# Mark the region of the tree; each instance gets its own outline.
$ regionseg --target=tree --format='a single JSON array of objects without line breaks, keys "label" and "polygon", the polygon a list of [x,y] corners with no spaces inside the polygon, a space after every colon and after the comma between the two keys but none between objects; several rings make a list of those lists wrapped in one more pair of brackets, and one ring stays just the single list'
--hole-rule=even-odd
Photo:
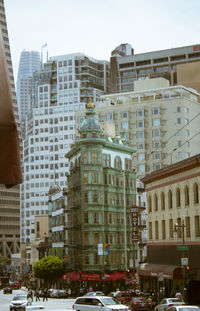
[{"label": "tree", "polygon": [[33,267],[35,277],[38,278],[42,279],[46,282],[51,283],[55,282],[56,280],[62,276],[65,270],[65,263],[60,257],[54,256],[48,256],[44,258],[43,258],[35,263]]}]

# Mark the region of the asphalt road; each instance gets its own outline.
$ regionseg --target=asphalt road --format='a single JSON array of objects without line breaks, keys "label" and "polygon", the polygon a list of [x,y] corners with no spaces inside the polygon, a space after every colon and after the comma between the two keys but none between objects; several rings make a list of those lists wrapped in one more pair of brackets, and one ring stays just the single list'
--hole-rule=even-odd
[{"label": "asphalt road", "polygon": [[[40,302],[35,302],[35,297],[32,305],[40,305],[45,306],[45,310],[43,311],[71,311],[72,309],[72,305],[75,299],[60,299],[48,298],[48,301],[42,302],[43,298],[40,298]],[[3,294],[3,290],[0,290],[0,311],[9,311],[9,303],[12,299],[13,296],[17,294],[24,293],[24,291],[22,290],[13,290],[13,293],[11,294]]]}]

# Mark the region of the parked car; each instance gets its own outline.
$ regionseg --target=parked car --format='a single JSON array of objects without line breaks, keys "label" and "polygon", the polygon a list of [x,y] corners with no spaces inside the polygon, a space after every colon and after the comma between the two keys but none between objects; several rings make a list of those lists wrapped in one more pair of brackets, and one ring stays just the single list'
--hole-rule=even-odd
[{"label": "parked car", "polygon": [[198,306],[186,305],[182,306],[184,305],[180,306],[176,306],[168,307],[168,311],[200,311],[200,307]]},{"label": "parked car", "polygon": [[150,302],[144,297],[132,297],[130,301],[129,300],[128,305],[132,311],[138,310],[143,311],[147,311],[151,310],[152,307],[151,302]]},{"label": "parked car", "polygon": [[15,311],[17,310],[24,311],[26,310],[26,306],[28,305],[27,295],[15,295],[11,301],[9,306],[10,310],[11,311]]},{"label": "parked car", "polygon": [[8,287],[6,287],[3,289],[3,293],[6,294],[12,294],[12,288]]},{"label": "parked car", "polygon": [[162,299],[160,303],[155,307],[155,311],[167,311],[169,307],[176,306],[186,305],[185,304],[185,303],[182,299],[176,298],[165,298],[163,299]]},{"label": "parked car", "polygon": [[68,298],[68,294],[66,290],[63,290],[62,289],[58,290],[58,291],[57,295],[58,293],[58,298]]},{"label": "parked car", "polygon": [[117,301],[123,304],[126,304],[130,302],[131,298],[137,295],[135,292],[136,291],[132,291],[131,290],[127,291],[121,291],[117,294],[115,298],[116,298]]},{"label": "parked car", "polygon": [[60,291],[58,289],[54,289],[50,291],[49,296],[49,297],[54,298],[58,298],[59,296],[58,292]]},{"label": "parked car", "polygon": [[26,311],[36,311],[45,309],[45,307],[43,306],[37,305],[39,306],[28,306],[26,307]]},{"label": "parked car", "polygon": [[105,294],[101,291],[93,291],[86,293],[85,296],[105,296]]},{"label": "parked car", "polygon": [[26,311],[36,311],[45,309],[45,307],[43,306],[28,306],[27,308],[26,306]]},{"label": "parked car", "polygon": [[100,311],[98,310],[105,311],[115,311],[113,310],[120,311],[127,311],[129,310],[128,307],[119,303],[114,299],[112,297],[104,296],[83,296],[77,298],[72,306],[72,309],[80,311]]}]

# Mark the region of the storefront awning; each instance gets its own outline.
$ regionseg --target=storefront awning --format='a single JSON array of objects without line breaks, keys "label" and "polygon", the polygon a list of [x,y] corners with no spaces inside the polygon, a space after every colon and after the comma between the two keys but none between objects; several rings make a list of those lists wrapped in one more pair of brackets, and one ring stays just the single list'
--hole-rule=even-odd
[{"label": "storefront awning", "polygon": [[101,281],[101,277],[100,274],[94,273],[82,273],[81,276],[81,280],[86,281]]},{"label": "storefront awning", "polygon": [[159,279],[159,280],[168,279],[181,279],[182,275],[181,268],[180,266],[168,265],[153,264],[147,263],[143,263],[145,264],[140,264],[138,268],[138,273],[140,276],[155,277]]},{"label": "storefront awning", "polygon": [[115,272],[113,273],[105,273],[104,276],[104,280],[107,281],[113,281],[122,280],[126,279],[125,272]]}]

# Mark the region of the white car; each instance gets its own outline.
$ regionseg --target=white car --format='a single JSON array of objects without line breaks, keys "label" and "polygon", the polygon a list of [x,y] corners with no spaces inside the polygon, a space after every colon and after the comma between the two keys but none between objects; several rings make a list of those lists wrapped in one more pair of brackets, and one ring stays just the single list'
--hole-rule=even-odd
[{"label": "white car", "polygon": [[72,309],[79,311],[116,311],[129,311],[129,308],[126,306],[119,303],[111,297],[105,296],[84,296],[76,298],[76,299],[72,307]]},{"label": "white car", "polygon": [[45,309],[45,307],[43,306],[27,306],[26,309],[26,311],[36,311]]},{"label": "white car", "polygon": [[189,305],[185,305],[183,306],[176,306],[170,307],[169,306],[168,311],[200,311],[200,307],[196,306]]},{"label": "white car", "polygon": [[26,310],[26,306],[28,305],[27,295],[21,294],[14,296],[10,303],[9,307],[10,309],[10,311],[24,311]]},{"label": "white car", "polygon": [[168,311],[168,308],[174,306],[178,306],[185,305],[185,303],[182,299],[178,298],[165,298],[163,299],[162,299],[160,303],[155,307],[155,311]]}]

